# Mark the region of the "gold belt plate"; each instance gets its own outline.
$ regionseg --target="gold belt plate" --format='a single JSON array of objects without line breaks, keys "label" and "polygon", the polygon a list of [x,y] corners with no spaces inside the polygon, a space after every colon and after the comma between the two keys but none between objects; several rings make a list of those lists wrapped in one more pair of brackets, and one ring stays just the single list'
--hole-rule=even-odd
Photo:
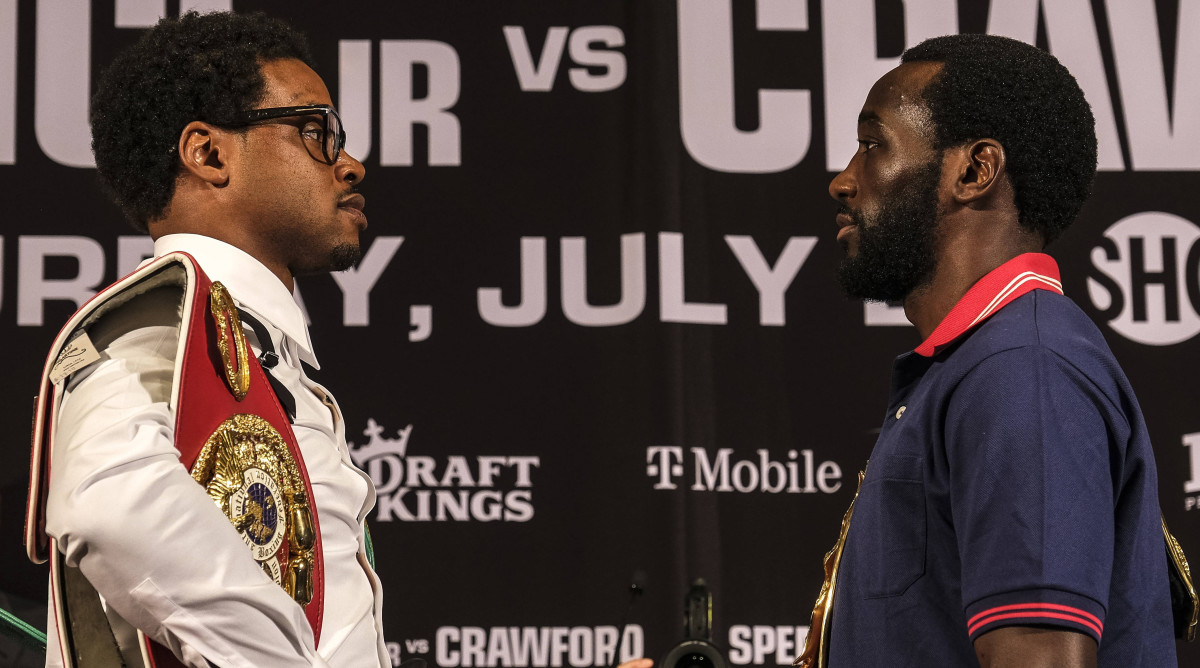
[{"label": "gold belt plate", "polygon": [[235,414],[223,422],[206,441],[190,473],[231,521],[264,571],[291,596],[303,605],[311,601],[313,589],[312,577],[315,541],[314,525],[300,470],[282,436],[267,420],[253,414]]}]

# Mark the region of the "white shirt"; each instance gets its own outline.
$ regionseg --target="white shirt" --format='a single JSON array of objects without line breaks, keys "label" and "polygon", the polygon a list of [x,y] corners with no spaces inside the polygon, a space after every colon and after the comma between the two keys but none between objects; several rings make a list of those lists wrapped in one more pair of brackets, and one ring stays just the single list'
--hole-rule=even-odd
[{"label": "white shirt", "polygon": [[[355,667],[390,665],[382,633],[382,588],[365,560],[363,521],[376,501],[372,481],[350,461],[340,410],[329,392],[306,376],[301,361],[319,369],[303,313],[284,284],[256,259],[232,246],[201,235],[162,236],[155,243],[155,256],[178,250],[191,254],[212,280],[222,282],[241,308],[263,322],[280,361],[270,372],[295,396],[297,407],[293,429],[310,478],[324,552],[325,602],[320,642],[314,650],[313,634],[300,606],[258,566],[229,520],[182,466],[173,443],[174,416],[168,408],[179,324],[177,291],[156,290],[107,315],[88,331],[103,359],[69,379],[58,415],[46,510],[46,532],[55,538],[69,565],[79,568],[105,600],[110,618],[124,619],[176,653],[189,666],[207,668],[206,659],[223,668],[305,666]],[[61,665],[52,618],[47,666]],[[256,354],[262,349],[247,332]]]}]

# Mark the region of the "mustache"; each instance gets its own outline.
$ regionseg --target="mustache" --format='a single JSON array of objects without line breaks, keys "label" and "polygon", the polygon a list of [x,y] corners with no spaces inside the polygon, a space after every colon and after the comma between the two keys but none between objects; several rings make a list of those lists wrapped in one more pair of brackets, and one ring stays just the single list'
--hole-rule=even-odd
[{"label": "mustache", "polygon": [[362,196],[359,186],[357,184],[350,187],[346,190],[335,197],[335,202],[339,205],[350,197],[357,196],[366,198]]},{"label": "mustache", "polygon": [[845,214],[853,220],[856,225],[861,223],[860,213],[852,209],[846,203],[839,203],[836,210],[835,215]]}]

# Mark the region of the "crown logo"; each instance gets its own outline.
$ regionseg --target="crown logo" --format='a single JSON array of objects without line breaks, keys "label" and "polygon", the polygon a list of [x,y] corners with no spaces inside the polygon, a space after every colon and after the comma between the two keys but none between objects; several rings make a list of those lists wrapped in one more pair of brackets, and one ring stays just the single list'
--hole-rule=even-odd
[{"label": "crown logo", "polygon": [[369,438],[364,445],[356,447],[353,442],[348,442],[351,457],[354,463],[361,468],[370,460],[385,455],[396,455],[403,458],[406,454],[407,442],[413,428],[411,423],[404,428],[397,430],[398,439],[383,438],[384,428],[373,419],[369,417],[366,429],[362,433]]}]

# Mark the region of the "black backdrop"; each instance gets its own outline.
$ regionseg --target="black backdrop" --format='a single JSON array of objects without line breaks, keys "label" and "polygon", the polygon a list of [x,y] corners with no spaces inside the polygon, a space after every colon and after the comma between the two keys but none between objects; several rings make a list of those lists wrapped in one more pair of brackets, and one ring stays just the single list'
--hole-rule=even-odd
[{"label": "black backdrop", "polygon": [[[900,313],[845,300],[832,277],[840,257],[826,185],[854,150],[853,123],[866,91],[909,43],[943,32],[1000,32],[1048,47],[1077,73],[1100,119],[1101,166],[1094,195],[1071,230],[1049,250],[1061,264],[1065,288],[1100,325],[1138,392],[1156,444],[1163,510],[1186,549],[1200,556],[1200,421],[1196,409],[1200,320],[1200,181],[1200,2],[1193,0],[962,2],[951,0],[639,0],[544,3],[527,0],[415,0],[342,5],[265,1],[232,3],[286,18],[310,34],[318,65],[349,126],[350,148],[367,166],[368,257],[355,275],[299,281],[322,367],[318,379],[339,396],[357,457],[383,492],[370,520],[386,594],[385,623],[394,658],[420,656],[439,666],[603,666],[636,571],[647,591],[631,610],[627,650],[658,658],[684,637],[679,615],[690,578],[704,577],[714,594],[714,638],[735,665],[790,663],[803,636],[827,551],[883,415],[891,358],[919,343]],[[87,146],[86,99],[97,70],[159,15],[179,13],[178,1],[0,0],[0,175],[6,183],[0,261],[0,335],[6,348],[0,489],[0,591],[13,609],[42,624],[45,572],[23,561],[19,538],[26,486],[28,411],[44,351],[78,300],[135,264],[144,245],[98,192]],[[1200,651],[1181,645],[1181,664],[1193,665]],[[183,3],[183,7],[229,8],[229,1]],[[2,645],[0,660],[17,662],[16,649]]]}]

